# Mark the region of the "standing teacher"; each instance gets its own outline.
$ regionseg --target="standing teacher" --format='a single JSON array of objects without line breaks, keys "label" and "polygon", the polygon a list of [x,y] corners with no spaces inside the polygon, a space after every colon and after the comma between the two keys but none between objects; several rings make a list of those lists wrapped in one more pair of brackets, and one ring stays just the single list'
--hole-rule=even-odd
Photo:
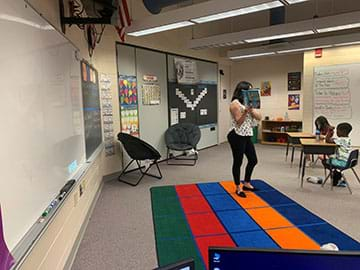
[{"label": "standing teacher", "polygon": [[[251,175],[257,163],[257,157],[254,145],[251,140],[253,132],[254,121],[261,120],[261,114],[252,108],[244,106],[244,101],[242,91],[246,91],[252,88],[251,83],[244,81],[240,81],[236,87],[230,106],[230,111],[232,119],[232,126],[230,131],[227,136],[229,142],[231,147],[233,158],[232,172],[236,188],[236,194],[241,197],[245,198],[246,196],[243,190],[254,191],[255,189],[251,184]],[[244,182],[243,188],[240,184],[240,169],[242,164],[244,153],[248,161],[246,168]]]}]

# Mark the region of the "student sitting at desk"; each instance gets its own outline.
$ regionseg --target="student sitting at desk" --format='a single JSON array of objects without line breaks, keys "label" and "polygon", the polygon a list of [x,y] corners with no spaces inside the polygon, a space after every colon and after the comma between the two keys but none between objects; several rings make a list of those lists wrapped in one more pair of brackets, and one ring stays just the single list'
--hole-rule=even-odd
[{"label": "student sitting at desk", "polygon": [[[335,155],[330,156],[329,159],[324,159],[323,164],[327,169],[331,169],[331,165],[341,167],[345,167],[347,163],[351,150],[351,140],[349,137],[349,135],[352,130],[352,126],[348,123],[341,123],[337,125],[336,132],[338,138],[333,138],[333,133],[329,130],[326,136],[326,142],[334,143],[338,146]],[[333,186],[341,186],[343,187],[347,185],[344,180],[340,181],[342,177],[341,173],[335,169],[333,172]]]},{"label": "student sitting at desk", "polygon": [[[315,125],[316,131],[319,131],[320,133],[320,139],[325,139],[326,135],[328,134],[332,137],[334,133],[334,128],[329,122],[325,116],[318,116],[315,120]],[[313,166],[312,162],[310,161],[310,157],[308,154],[307,158],[307,162],[306,166]],[[323,155],[321,155],[317,157],[319,158],[317,159],[323,160],[325,157]]]}]

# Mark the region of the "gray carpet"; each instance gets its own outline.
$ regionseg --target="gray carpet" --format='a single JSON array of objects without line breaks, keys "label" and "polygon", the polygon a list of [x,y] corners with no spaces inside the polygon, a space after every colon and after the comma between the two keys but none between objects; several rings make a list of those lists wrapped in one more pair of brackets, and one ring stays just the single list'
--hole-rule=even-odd
[{"label": "gray carpet", "polygon": [[[204,182],[215,182],[223,180],[231,180],[231,152],[227,143],[222,145],[204,150],[200,152],[198,164],[194,167],[167,166],[165,163],[160,165],[164,176],[162,180],[146,178],[136,187],[132,187],[114,180],[105,183],[90,220],[73,265],[72,270],[127,269],[152,269],[157,266],[149,188],[153,186],[169,185]],[[263,179],[305,207],[356,239],[360,241],[360,232],[359,228],[360,218],[359,206],[360,200],[360,185],[353,176],[351,171],[347,173],[349,181],[353,189],[353,195],[349,195],[347,188],[337,188],[332,192],[329,185],[322,189],[320,185],[305,183],[304,188],[300,189],[300,181],[297,177],[298,151],[296,155],[295,166],[291,169],[289,163],[284,161],[285,147],[256,145],[259,163],[255,169],[253,178]],[[323,169],[319,166],[308,170],[308,175],[323,176]]]}]

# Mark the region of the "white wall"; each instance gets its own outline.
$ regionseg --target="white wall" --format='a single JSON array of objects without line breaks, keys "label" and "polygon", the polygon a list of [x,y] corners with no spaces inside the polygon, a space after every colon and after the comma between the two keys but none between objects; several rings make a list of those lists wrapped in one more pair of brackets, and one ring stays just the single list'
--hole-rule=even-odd
[{"label": "white wall", "polygon": [[[218,83],[219,87],[218,88],[218,119],[219,139],[219,143],[227,142],[227,137],[226,137],[231,125],[231,122],[229,110],[229,103],[230,105],[232,91],[231,90],[231,66],[222,64],[223,65],[219,65],[219,70],[223,70],[224,76],[219,74]],[[223,97],[223,92],[224,88],[227,93],[225,100]]]},{"label": "white wall", "polygon": [[[238,82],[243,80],[251,82],[255,88],[261,88],[261,81],[270,81],[272,85],[271,96],[267,96],[261,97],[261,111],[262,117],[269,116],[270,118],[283,117],[287,111],[291,120],[302,120],[303,102],[302,97],[303,91],[287,91],[287,80],[288,72],[302,72],[303,68],[303,58],[302,54],[297,54],[295,55],[288,55],[251,59],[235,62],[234,63],[231,69],[231,89],[234,90]],[[300,94],[300,110],[288,110],[288,94]]]}]

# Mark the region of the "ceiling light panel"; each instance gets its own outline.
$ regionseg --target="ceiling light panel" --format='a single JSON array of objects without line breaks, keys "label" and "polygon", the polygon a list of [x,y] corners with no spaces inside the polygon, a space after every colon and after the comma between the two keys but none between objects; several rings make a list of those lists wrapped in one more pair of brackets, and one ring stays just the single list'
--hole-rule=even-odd
[{"label": "ceiling light panel", "polygon": [[276,35],[270,36],[262,37],[251,39],[244,40],[246,41],[244,42],[251,43],[265,41],[280,39],[286,38],[290,38],[300,36],[302,36],[314,34],[314,31],[312,30],[307,30],[309,31],[304,31],[298,32],[288,33]]},{"label": "ceiling light panel", "polygon": [[243,55],[228,57],[233,60],[240,59],[252,58],[256,57],[265,56],[273,55],[276,53],[274,52],[268,52],[264,53],[259,53],[253,54]]},{"label": "ceiling light panel", "polygon": [[219,13],[207,16],[196,18],[190,20],[196,23],[203,23],[217,20],[238,16],[253,13],[278,7],[283,6],[283,4],[279,1],[272,1],[270,2],[261,4],[242,8],[228,11],[227,12]]},{"label": "ceiling light panel", "polygon": [[286,0],[287,3],[291,4],[295,4],[305,2],[310,0]]},{"label": "ceiling light panel", "polygon": [[155,33],[164,31],[171,30],[192,25],[195,24],[189,21],[182,21],[184,22],[179,22],[171,24],[165,25],[160,26],[143,30],[138,31],[130,33],[128,33],[128,35],[133,36],[142,36]]},{"label": "ceiling light panel", "polygon": [[[339,31],[344,30],[358,28],[360,27],[360,22],[359,23],[355,23],[351,24],[342,25],[330,27],[319,29],[316,30],[320,33],[323,33],[335,31]],[[359,20],[360,21],[360,17]]]}]

